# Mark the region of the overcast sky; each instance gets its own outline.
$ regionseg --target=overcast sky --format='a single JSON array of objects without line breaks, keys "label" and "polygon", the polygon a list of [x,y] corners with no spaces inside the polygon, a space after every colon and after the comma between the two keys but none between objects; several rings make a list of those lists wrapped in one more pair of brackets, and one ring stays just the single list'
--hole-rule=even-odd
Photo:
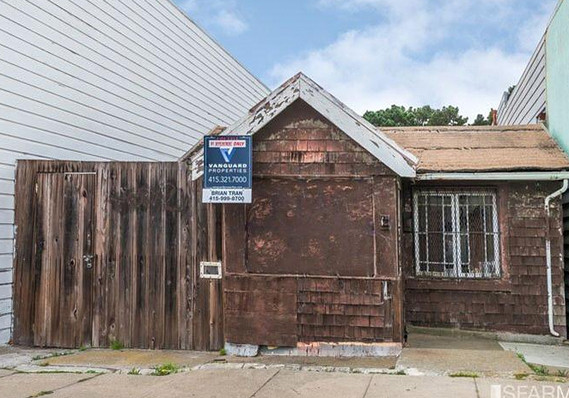
[{"label": "overcast sky", "polygon": [[516,83],[543,33],[557,0],[176,0],[183,10],[270,88],[274,88],[298,71],[304,72],[359,113],[387,107],[392,104],[415,106],[429,104],[433,106],[456,105],[472,121],[478,112],[486,115],[491,107],[497,107],[504,89]]}]

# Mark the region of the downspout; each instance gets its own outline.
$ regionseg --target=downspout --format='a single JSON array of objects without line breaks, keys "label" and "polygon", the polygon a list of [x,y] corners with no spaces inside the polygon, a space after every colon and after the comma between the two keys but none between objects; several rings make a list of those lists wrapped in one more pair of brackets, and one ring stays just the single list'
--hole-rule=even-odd
[{"label": "downspout", "polygon": [[551,245],[551,241],[549,228],[550,224],[550,204],[551,200],[557,198],[567,191],[569,187],[569,180],[565,179],[563,182],[563,186],[558,190],[547,196],[545,200],[546,222],[546,254],[547,276],[548,309],[548,318],[550,334],[556,337],[561,336],[554,329],[553,299],[552,286],[552,266]]}]

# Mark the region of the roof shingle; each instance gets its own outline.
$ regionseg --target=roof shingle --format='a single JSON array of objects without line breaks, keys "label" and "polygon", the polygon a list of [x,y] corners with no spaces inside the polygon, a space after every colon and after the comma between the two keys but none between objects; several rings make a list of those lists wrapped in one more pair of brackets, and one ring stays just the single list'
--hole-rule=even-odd
[{"label": "roof shingle", "polygon": [[466,126],[381,128],[382,132],[401,146],[419,158],[417,169],[418,173],[448,172],[528,171],[559,170],[569,169],[569,159],[541,124],[519,126]]}]

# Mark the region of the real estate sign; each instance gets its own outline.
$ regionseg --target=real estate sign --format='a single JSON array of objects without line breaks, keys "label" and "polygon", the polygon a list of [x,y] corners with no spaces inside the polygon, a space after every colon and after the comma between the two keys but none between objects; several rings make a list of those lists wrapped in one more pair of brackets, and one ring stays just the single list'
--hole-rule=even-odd
[{"label": "real estate sign", "polygon": [[252,199],[252,140],[250,136],[209,136],[204,138],[204,167],[203,190],[203,203],[251,203]]}]

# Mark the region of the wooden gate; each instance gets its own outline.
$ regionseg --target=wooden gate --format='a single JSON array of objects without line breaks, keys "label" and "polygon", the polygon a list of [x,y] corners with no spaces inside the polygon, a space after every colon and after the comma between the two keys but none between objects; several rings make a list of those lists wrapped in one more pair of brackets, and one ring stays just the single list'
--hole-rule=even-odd
[{"label": "wooden gate", "polygon": [[36,330],[34,334],[34,344],[40,346],[65,347],[91,346],[94,247],[93,243],[95,178],[95,174],[59,174],[38,174],[36,186],[37,210],[35,215],[36,233],[36,257],[41,271],[34,322]]},{"label": "wooden gate", "polygon": [[14,340],[15,344],[57,347],[107,347],[114,339],[131,348],[154,348],[216,350],[223,346],[223,321],[221,280],[199,278],[199,262],[221,260],[221,236],[219,209],[201,203],[201,186],[190,180],[185,165],[176,163],[110,163],[35,161],[22,161],[18,164],[16,178],[16,252],[14,276]]}]

